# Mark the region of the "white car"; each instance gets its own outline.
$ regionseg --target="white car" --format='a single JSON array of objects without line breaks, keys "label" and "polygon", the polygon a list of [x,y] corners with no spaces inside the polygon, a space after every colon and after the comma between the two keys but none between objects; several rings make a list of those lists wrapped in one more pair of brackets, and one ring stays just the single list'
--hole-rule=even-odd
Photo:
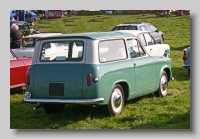
[{"label": "white car", "polygon": [[21,57],[31,57],[32,59],[34,51],[35,47],[35,42],[36,44],[37,39],[46,37],[50,36],[59,35],[63,33],[41,33],[39,34],[29,35],[24,37],[21,42],[20,48],[14,49],[12,49],[13,51],[16,55],[16,56],[20,58]]},{"label": "white car", "polygon": [[[169,57],[170,53],[170,46],[167,44],[158,44],[151,35],[150,32],[146,31],[132,30],[118,30],[114,31],[111,32],[123,32],[130,33],[137,36],[140,39],[141,43],[147,52],[150,56],[164,56]],[[135,44],[127,44],[132,46],[129,46],[132,51],[133,49],[133,47],[131,47]]]}]

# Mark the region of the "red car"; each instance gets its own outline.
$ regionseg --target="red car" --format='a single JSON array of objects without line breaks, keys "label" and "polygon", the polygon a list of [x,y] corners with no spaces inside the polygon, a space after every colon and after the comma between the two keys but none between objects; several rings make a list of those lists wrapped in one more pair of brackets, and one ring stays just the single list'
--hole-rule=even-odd
[{"label": "red car", "polygon": [[10,89],[15,88],[21,87],[27,85],[25,84],[26,82],[26,74],[28,69],[32,62],[32,58],[17,58],[13,51],[10,48]]}]

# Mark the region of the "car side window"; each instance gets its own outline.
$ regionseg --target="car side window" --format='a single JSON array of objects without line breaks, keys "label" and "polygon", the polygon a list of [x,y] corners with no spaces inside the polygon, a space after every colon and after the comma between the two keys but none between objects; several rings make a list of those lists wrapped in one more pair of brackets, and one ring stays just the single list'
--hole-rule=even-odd
[{"label": "car side window", "polygon": [[139,38],[143,45],[143,46],[147,46],[145,39],[143,34],[138,34],[138,38]]},{"label": "car side window", "polygon": [[151,45],[155,44],[154,40],[153,39],[150,35],[150,34],[145,33],[144,36],[147,43],[147,45]]},{"label": "car side window", "polygon": [[128,52],[131,58],[134,58],[141,57],[145,55],[146,55],[146,54],[143,48],[142,47],[142,46],[138,40],[136,39],[128,39],[127,42]]},{"label": "car side window", "polygon": [[119,60],[126,59],[127,57],[126,49],[124,40],[109,40],[107,41],[103,41],[99,42],[99,61],[102,62],[106,62]]},{"label": "car side window", "polygon": [[33,38],[26,38],[22,39],[22,47],[35,47],[35,39]]},{"label": "car side window", "polygon": [[151,25],[150,26],[153,31],[156,31],[157,29],[155,26]]},{"label": "car side window", "polygon": [[144,25],[142,26],[140,26],[139,29],[143,31],[148,31],[148,28]]}]

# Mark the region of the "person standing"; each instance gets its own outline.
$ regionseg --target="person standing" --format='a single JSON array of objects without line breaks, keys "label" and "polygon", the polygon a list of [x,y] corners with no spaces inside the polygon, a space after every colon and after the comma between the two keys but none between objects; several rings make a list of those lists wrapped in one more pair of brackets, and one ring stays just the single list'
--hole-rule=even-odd
[{"label": "person standing", "polygon": [[10,41],[10,49],[15,49],[20,47],[20,43],[22,38],[24,37],[22,33],[19,29],[18,25],[14,24],[11,25]]}]

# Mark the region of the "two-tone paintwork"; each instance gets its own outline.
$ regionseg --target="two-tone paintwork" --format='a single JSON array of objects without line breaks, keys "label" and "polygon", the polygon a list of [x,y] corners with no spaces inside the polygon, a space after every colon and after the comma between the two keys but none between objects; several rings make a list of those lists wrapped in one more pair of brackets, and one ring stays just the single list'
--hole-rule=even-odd
[{"label": "two-tone paintwork", "polygon": [[[95,100],[102,100],[97,102],[100,104],[108,104],[112,91],[113,86],[116,84],[120,84],[125,92],[125,96],[126,100],[132,99],[141,96],[151,93],[157,90],[160,82],[161,71],[165,70],[170,80],[172,77],[171,65],[172,59],[161,56],[155,56],[153,57],[146,54],[145,56],[131,59],[129,55],[126,59],[115,61],[108,62],[104,63],[100,63],[99,56],[98,45],[100,41],[105,40],[122,39],[126,42],[128,38],[138,38],[132,34],[119,32],[95,32],[93,33],[88,33],[68,34],[51,37],[42,38],[37,41],[34,53],[33,61],[27,73],[30,74],[30,85],[26,85],[26,92],[31,92],[31,98],[24,98],[24,102],[43,103],[77,103],[82,100],[86,103],[90,104]],[[84,43],[83,59],[79,62],[69,62],[65,61],[57,62],[43,62],[39,60],[42,44],[46,42],[53,41],[63,41],[66,40],[76,40],[83,41]],[[64,83],[64,96],[49,96],[49,83]],[[90,86],[87,85],[87,77],[88,73],[92,73],[92,79],[97,78],[99,81],[92,81],[92,85]],[[96,104],[96,101],[93,103]]]}]

